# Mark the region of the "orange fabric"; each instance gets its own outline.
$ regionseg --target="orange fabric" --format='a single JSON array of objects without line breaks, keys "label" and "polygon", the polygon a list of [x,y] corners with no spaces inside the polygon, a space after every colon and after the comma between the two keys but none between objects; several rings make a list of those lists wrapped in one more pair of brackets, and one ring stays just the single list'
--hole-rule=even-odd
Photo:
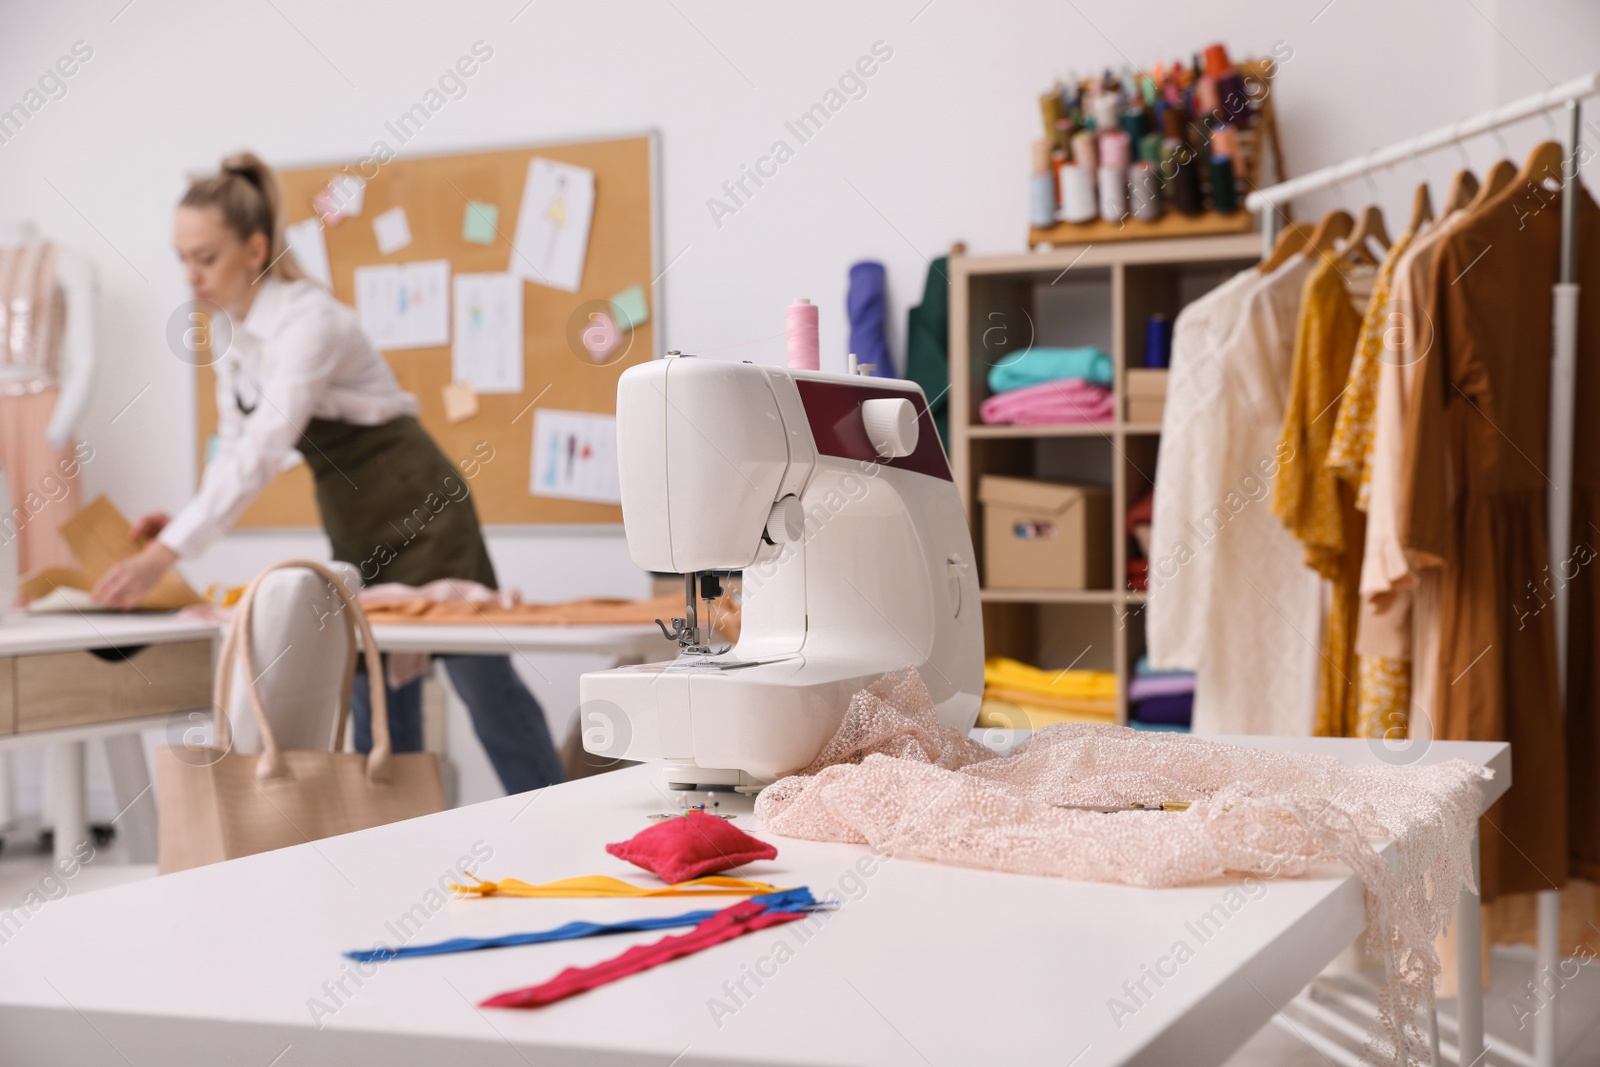
[{"label": "orange fabric", "polygon": [[81,463],[70,449],[53,450],[45,443],[45,433],[59,393],[54,387],[19,395],[0,395],[0,464],[4,469],[13,505],[11,516],[0,516],[0,537],[16,537],[18,544],[18,568],[23,575],[49,566],[76,567],[77,562],[60,533],[60,526],[79,509],[81,477],[66,477],[64,471],[80,471]]}]

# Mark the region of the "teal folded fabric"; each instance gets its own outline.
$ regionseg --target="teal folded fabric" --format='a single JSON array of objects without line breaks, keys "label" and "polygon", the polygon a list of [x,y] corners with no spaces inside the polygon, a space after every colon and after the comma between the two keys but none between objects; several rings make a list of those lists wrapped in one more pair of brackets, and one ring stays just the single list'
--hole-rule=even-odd
[{"label": "teal folded fabric", "polygon": [[989,371],[988,382],[991,391],[997,393],[1063,379],[1081,379],[1102,387],[1111,387],[1113,375],[1111,356],[1103,350],[1096,348],[1034,347],[1005,357]]}]

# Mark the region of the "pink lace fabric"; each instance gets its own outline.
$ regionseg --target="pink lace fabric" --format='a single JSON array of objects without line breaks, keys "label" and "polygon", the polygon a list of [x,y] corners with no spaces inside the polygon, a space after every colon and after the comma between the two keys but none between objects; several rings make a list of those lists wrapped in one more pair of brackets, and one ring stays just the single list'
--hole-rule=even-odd
[{"label": "pink lace fabric", "polygon": [[[925,686],[913,667],[887,674],[854,696],[840,729],[809,767],[762,790],[755,811],[767,829],[783,836],[867,844],[898,856],[1006,872],[1152,887],[1192,884],[1225,875],[1294,876],[1330,859],[1345,863],[1364,884],[1370,949],[1385,961],[1388,978],[1379,997],[1379,1024],[1387,1039],[1369,1042],[1368,1058],[1393,1065],[1427,1060],[1427,1042],[1416,1021],[1419,1008],[1432,1007],[1434,982],[1441,967],[1433,942],[1453,914],[1460,889],[1472,885],[1470,843],[1481,809],[1481,783],[1493,772],[1459,760],[1425,766],[1350,765],[1328,757],[1251,750],[1177,734],[1141,732],[1118,726],[1061,723],[1038,732],[1019,750],[1002,757],[939,722]],[[1111,814],[1063,809],[1057,804],[1118,806],[1188,800],[1187,812],[1134,811]],[[1374,844],[1384,838],[1397,843],[1389,859]]]}]

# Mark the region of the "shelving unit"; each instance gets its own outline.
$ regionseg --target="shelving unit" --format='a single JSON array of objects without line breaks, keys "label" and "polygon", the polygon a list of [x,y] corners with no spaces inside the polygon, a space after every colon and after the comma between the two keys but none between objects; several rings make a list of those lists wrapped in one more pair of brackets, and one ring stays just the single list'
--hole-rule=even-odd
[{"label": "shelving unit", "polygon": [[[1159,311],[1174,319],[1183,306],[1260,258],[1260,236],[1249,234],[1067,246],[1048,252],[990,257],[951,257],[949,451],[979,557],[987,654],[1009,656],[1053,670],[1075,667],[1114,671],[1118,680],[1118,722],[1128,721],[1127,683],[1144,648],[1143,611],[1147,594],[1126,588],[1127,538],[1124,531],[1126,511],[1153,482],[1160,424],[1126,421],[1125,369],[1143,365],[1143,338],[1148,316]],[[985,474],[1102,485],[1111,488],[1112,564],[1099,589],[989,589],[982,565],[984,550],[978,483]],[[991,365],[1028,347],[1048,345],[1097,345],[1112,354],[1116,418],[1104,424],[1032,427],[988,426],[979,422],[978,406],[989,394],[986,376]]]}]

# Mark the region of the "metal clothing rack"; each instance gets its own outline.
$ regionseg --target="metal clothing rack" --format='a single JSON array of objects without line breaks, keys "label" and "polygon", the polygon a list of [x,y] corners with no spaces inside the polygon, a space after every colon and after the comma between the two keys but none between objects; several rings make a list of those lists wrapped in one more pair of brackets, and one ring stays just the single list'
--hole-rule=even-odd
[{"label": "metal clothing rack", "polygon": [[[1578,308],[1577,259],[1578,221],[1578,153],[1581,127],[1580,100],[1600,93],[1600,69],[1572,81],[1378,151],[1251,193],[1245,201],[1249,211],[1265,214],[1262,229],[1265,254],[1271,253],[1279,222],[1277,207],[1305,194],[1339,184],[1551,111],[1565,109],[1561,247],[1558,282],[1553,289],[1553,321],[1549,443],[1549,476],[1554,488],[1548,495],[1547,518],[1551,567],[1557,567],[1570,556]],[[1456,1025],[1456,1062],[1462,1066],[1477,1065],[1485,1056],[1481,994],[1480,915],[1475,897],[1464,894],[1458,917],[1459,1020],[1445,1020]],[[1555,972],[1560,960],[1560,893],[1548,890],[1539,894],[1535,982]],[[1511,1063],[1533,1067],[1555,1067],[1557,1003],[1554,998],[1536,1015],[1533,1055],[1493,1042],[1488,1051]],[[1554,583],[1559,697],[1565,709],[1568,654],[1569,588],[1558,580]],[[1439,1063],[1438,1017],[1429,1021],[1432,1062]],[[1318,1035],[1317,1048],[1346,1057],[1349,1053]],[[1325,1006],[1313,1002],[1299,1006],[1314,1016],[1331,1014]],[[1473,837],[1473,863],[1477,870],[1477,838]]]}]

